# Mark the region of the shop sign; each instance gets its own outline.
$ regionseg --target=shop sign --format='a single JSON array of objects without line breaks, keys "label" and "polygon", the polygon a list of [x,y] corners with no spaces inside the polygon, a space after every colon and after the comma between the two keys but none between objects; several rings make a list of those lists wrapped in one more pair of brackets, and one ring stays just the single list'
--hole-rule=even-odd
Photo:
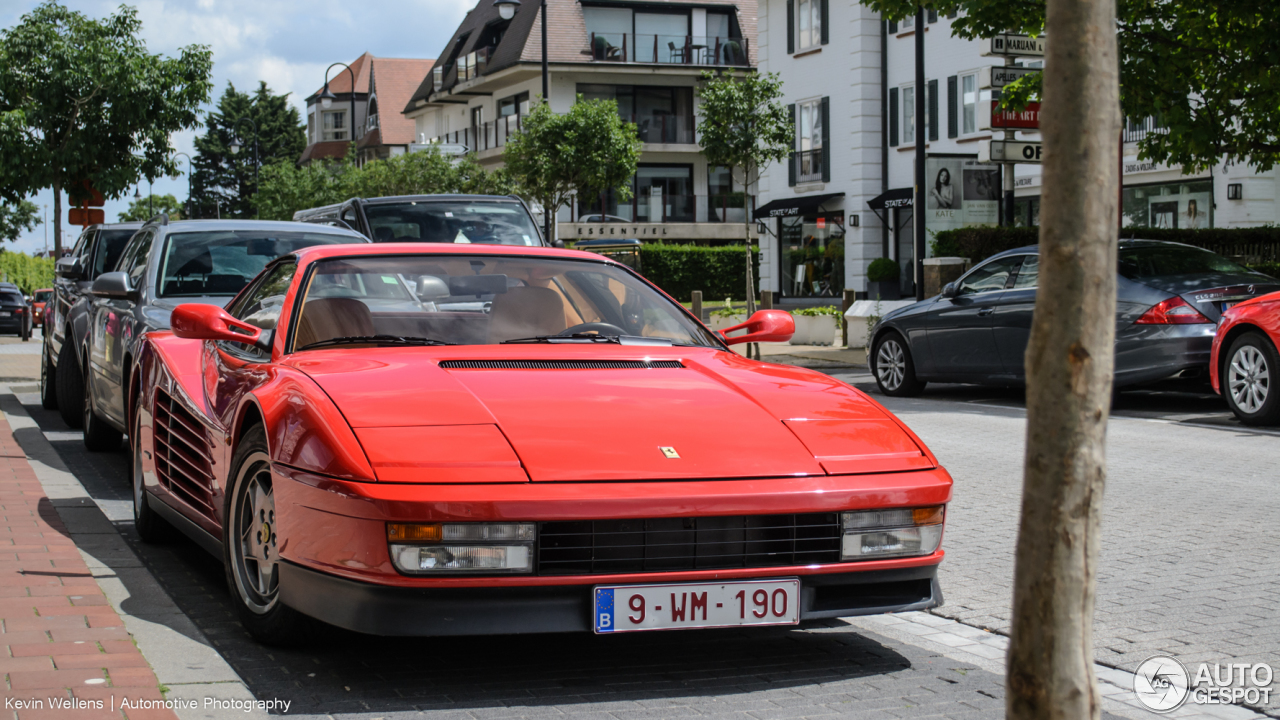
[{"label": "shop sign", "polygon": [[990,103],[983,103],[979,105],[978,127],[982,130],[1001,129],[1039,129],[1040,102],[1028,102],[1026,106],[1022,111],[1003,110],[999,107],[1000,100],[991,100]]},{"label": "shop sign", "polygon": [[989,66],[981,69],[978,84],[980,89],[999,89],[1007,86],[1022,78],[1042,71],[1042,68],[1031,68],[1016,66]]},{"label": "shop sign", "polygon": [[1045,57],[1045,36],[1036,37],[1014,34],[1002,34],[987,39],[986,47],[982,50],[981,55],[986,56]]},{"label": "shop sign", "polygon": [[1001,191],[1001,169],[998,165],[983,163],[971,158],[953,157],[931,157],[926,159],[926,228],[932,232],[969,226],[985,226],[998,224]]},{"label": "shop sign", "polygon": [[1019,163],[1042,163],[1043,144],[1038,142],[991,140],[979,147],[979,160],[986,162]]},{"label": "shop sign", "polygon": [[[740,223],[622,223],[558,223],[559,237],[564,240],[611,239],[638,239],[643,241],[676,240],[743,240],[744,225]],[[750,227],[752,237],[759,235],[754,224]]]}]

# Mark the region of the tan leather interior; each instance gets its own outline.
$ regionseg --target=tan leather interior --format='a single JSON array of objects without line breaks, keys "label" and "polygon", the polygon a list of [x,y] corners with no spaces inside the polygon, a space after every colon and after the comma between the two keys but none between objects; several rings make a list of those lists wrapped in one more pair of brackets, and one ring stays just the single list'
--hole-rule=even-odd
[{"label": "tan leather interior", "polygon": [[496,295],[492,302],[490,313],[490,342],[496,343],[511,339],[541,335],[554,335],[567,328],[563,301],[558,293],[548,288],[532,287],[511,287],[506,293]]},{"label": "tan leather interior", "polygon": [[299,321],[294,348],[299,349],[313,343],[340,337],[367,336],[376,334],[372,316],[367,306],[359,300],[350,298],[318,298],[306,302],[303,313]]}]

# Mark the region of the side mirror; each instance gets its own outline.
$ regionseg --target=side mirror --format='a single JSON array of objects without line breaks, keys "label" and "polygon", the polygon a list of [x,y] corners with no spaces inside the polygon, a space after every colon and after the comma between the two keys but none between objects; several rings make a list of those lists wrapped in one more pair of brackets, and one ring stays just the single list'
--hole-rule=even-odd
[{"label": "side mirror", "polygon": [[451,293],[449,285],[445,280],[440,277],[431,275],[424,275],[419,278],[416,290],[417,297],[420,301],[428,302],[449,297]]},{"label": "side mirror", "polygon": [[98,275],[89,292],[96,297],[112,299],[121,299],[138,300],[138,292],[131,287],[128,275],[124,272],[109,272]]},{"label": "side mirror", "polygon": [[231,316],[221,307],[196,303],[186,303],[178,306],[172,311],[170,321],[171,329],[177,337],[189,339],[238,342],[252,345],[265,352],[269,352],[274,334],[238,320]]},{"label": "side mirror", "polygon": [[759,310],[744,323],[724,329],[719,332],[728,345],[757,342],[785,342],[790,340],[795,332],[794,318],[787,312],[780,310]]},{"label": "side mirror", "polygon": [[959,292],[959,286],[957,282],[953,282],[946,284],[942,290],[941,294],[943,298],[953,298],[958,296]]},{"label": "side mirror", "polygon": [[55,272],[57,276],[69,280],[82,280],[84,274],[78,259],[73,257],[64,257],[58,259],[55,264]]}]

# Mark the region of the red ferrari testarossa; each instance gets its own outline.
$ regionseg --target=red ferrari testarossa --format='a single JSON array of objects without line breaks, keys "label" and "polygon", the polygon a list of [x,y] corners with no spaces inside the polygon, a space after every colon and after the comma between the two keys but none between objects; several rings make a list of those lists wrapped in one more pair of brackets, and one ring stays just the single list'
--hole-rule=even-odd
[{"label": "red ferrari testarossa", "polygon": [[223,560],[243,625],[263,642],[283,642],[298,633],[306,616],[360,632],[391,636],[577,631],[611,632],[795,623],[806,620],[928,608],[943,602],[936,576],[951,478],[919,439],[888,411],[856,389],[815,371],[748,360],[727,348],[732,343],[788,340],[795,327],[788,313],[767,309],[718,334],[630,269],[598,255],[565,250],[479,245],[383,244],[314,247],[272,261],[227,307],[184,305],[173,310],[172,331],[148,335],[129,383],[136,522],[144,540],[176,527]]}]

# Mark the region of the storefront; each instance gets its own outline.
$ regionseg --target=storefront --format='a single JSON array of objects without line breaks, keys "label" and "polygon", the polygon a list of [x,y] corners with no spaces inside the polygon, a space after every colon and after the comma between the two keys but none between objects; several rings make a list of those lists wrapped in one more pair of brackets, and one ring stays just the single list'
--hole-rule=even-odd
[{"label": "storefront", "polygon": [[843,208],[843,193],[796,196],[771,202],[757,208],[755,214],[757,221],[766,224],[777,239],[777,266],[779,270],[779,293],[784,298],[839,298],[843,295],[845,275],[845,221]]},{"label": "storefront", "polygon": [[908,187],[889,190],[869,201],[868,205],[889,231],[887,241],[882,251],[882,257],[891,258],[899,264],[900,272],[900,292],[905,297],[910,297],[915,295],[914,272],[914,242],[912,237],[914,193],[913,189]]}]

